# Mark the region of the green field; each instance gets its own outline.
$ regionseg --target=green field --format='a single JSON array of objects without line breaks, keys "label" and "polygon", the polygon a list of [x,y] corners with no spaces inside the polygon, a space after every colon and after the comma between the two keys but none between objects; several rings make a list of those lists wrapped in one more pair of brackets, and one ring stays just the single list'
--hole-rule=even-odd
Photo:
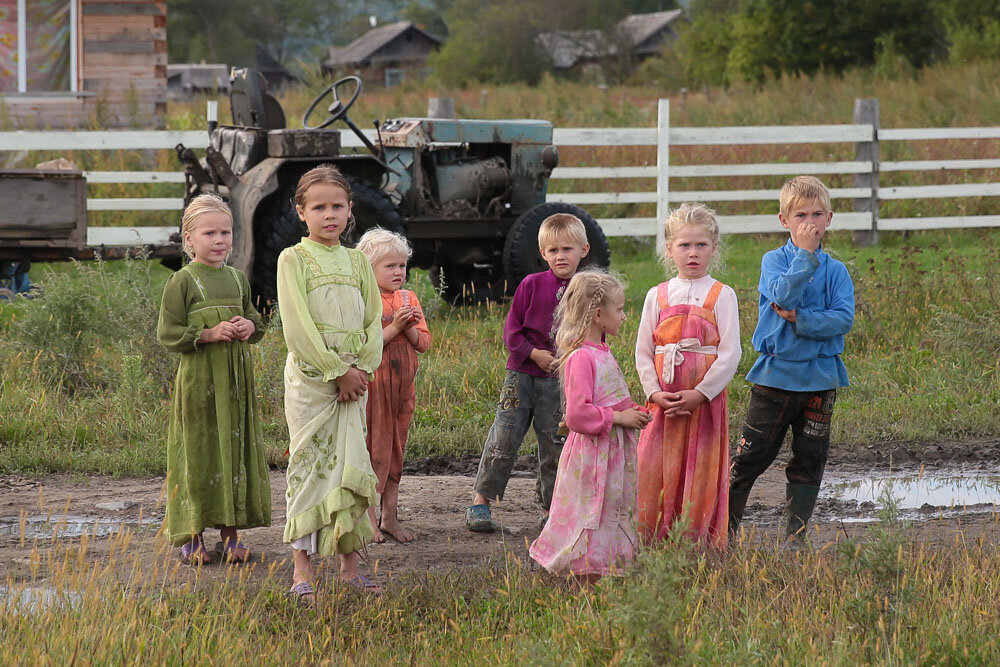
[{"label": "green field", "polygon": [[[102,264],[61,264],[41,266],[33,273],[45,296],[0,307],[5,344],[0,352],[0,473],[90,472],[113,475],[161,475],[165,465],[164,439],[169,407],[169,389],[176,360],[158,348],[154,338],[158,296],[168,271],[157,263],[132,261]],[[853,385],[839,395],[833,438],[842,445],[857,447],[888,440],[927,441],[998,435],[1000,428],[994,409],[1000,398],[999,336],[994,326],[1000,312],[1000,280],[991,269],[1000,258],[1000,231],[966,231],[884,235],[878,248],[854,248],[848,233],[830,232],[826,248],[847,264],[857,287],[857,317],[845,354]],[[451,307],[435,296],[425,273],[414,271],[410,281],[424,305],[434,343],[421,359],[416,408],[407,457],[477,455],[490,424],[506,358],[501,332],[506,306]],[[734,287],[740,300],[743,359],[729,390],[731,428],[738,429],[749,389],[742,377],[756,358],[749,342],[756,318],[756,285],[761,254],[785,241],[781,236],[727,237],[718,278]],[[637,397],[641,396],[632,358],[639,311],[646,290],[664,278],[649,241],[614,239],[611,267],[627,279],[627,320],[620,337],[611,342]],[[287,434],[282,408],[282,368],[286,352],[280,331],[275,326],[254,350],[260,410],[270,463],[282,466]],[[529,436],[523,452],[534,447]]]}]

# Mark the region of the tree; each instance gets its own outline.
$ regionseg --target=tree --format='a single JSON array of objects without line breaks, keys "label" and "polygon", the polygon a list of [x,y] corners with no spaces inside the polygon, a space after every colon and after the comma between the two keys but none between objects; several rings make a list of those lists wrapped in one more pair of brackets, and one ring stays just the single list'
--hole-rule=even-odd
[{"label": "tree", "polygon": [[497,0],[484,7],[481,0],[455,0],[445,15],[449,36],[442,49],[431,55],[429,63],[443,82],[450,85],[466,85],[474,81],[497,83],[522,82],[535,84],[549,64],[536,43],[544,15],[533,0]]},{"label": "tree", "polygon": [[800,73],[811,75],[822,69],[837,72],[853,66],[869,66],[875,63],[880,44],[889,46],[915,68],[932,61],[942,51],[941,28],[933,9],[923,0],[837,0],[833,2],[814,0],[745,0],[736,15],[733,32],[733,46],[727,65],[728,78],[761,82],[771,73]]}]

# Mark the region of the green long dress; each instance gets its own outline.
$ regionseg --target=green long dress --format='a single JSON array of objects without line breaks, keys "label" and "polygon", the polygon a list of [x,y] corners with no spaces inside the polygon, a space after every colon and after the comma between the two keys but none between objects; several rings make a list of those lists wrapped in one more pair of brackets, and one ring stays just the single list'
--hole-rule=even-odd
[{"label": "green long dress", "polygon": [[[325,556],[359,551],[374,535],[366,510],[378,501],[375,476],[366,445],[366,394],[356,401],[339,402],[336,382],[352,365],[369,374],[369,381],[382,360],[382,302],[372,267],[362,252],[339,245],[328,247],[307,238],[279,255],[277,277],[278,302],[288,353],[284,375],[286,415],[290,439],[286,497],[287,504],[284,540],[297,548]],[[304,540],[311,546],[300,546]]]},{"label": "green long dress", "polygon": [[169,351],[180,354],[167,441],[167,535],[173,546],[182,545],[206,528],[230,526],[245,528],[270,525],[271,514],[269,477],[257,413],[252,357],[248,342],[237,341],[196,344],[203,330],[239,315],[254,322],[256,329],[249,342],[256,342],[263,337],[263,322],[251,302],[249,284],[243,273],[229,266],[216,268],[193,261],[172,276],[165,285],[157,330],[158,341]]}]

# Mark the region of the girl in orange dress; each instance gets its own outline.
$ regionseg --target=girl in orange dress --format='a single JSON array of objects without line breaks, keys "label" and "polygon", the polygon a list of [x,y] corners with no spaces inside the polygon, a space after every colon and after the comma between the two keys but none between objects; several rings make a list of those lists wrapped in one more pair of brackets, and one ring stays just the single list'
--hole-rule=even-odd
[{"label": "girl in orange dress", "polygon": [[701,204],[684,204],[670,214],[664,225],[665,249],[663,260],[668,270],[676,268],[677,276],[650,289],[645,299],[636,344],[636,367],[654,419],[641,435],[638,446],[639,491],[637,509],[640,533],[647,541],[664,538],[674,522],[686,514],[691,537],[722,548],[727,545],[729,448],[726,387],[736,372],[741,353],[736,292],[709,276],[708,267],[718,250],[719,228],[713,212]]},{"label": "girl in orange dress", "polygon": [[406,275],[406,265],[412,251],[405,237],[381,228],[375,228],[365,233],[356,247],[367,256],[373,268],[382,299],[383,352],[381,365],[376,369],[369,391],[367,410],[367,443],[372,465],[378,479],[377,491],[381,494],[381,521],[376,522],[374,508],[369,508],[375,542],[385,542],[385,532],[401,543],[411,542],[415,536],[402,526],[398,518],[398,492],[408,431],[415,407],[415,377],[418,367],[417,354],[426,352],[430,344],[430,335],[415,293],[402,288]]}]

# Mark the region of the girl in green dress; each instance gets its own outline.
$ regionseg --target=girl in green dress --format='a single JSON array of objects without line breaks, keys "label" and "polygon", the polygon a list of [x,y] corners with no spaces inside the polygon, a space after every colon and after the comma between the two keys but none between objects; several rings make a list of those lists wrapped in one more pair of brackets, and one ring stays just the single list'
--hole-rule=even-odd
[{"label": "girl in green dress", "polygon": [[238,540],[237,529],[270,525],[270,486],[257,413],[252,360],[248,343],[256,343],[264,334],[262,322],[252,303],[248,281],[242,272],[224,264],[232,247],[233,225],[231,209],[217,196],[205,194],[194,198],[184,212],[182,223],[184,250],[193,260],[170,278],[164,289],[157,330],[158,341],[169,351],[180,354],[167,441],[167,535],[173,545],[181,546],[180,557],[186,564],[199,565],[213,561],[204,544],[203,531],[206,527],[219,527],[222,539],[215,547],[228,562],[247,562],[250,550]]},{"label": "girl in green dress", "polygon": [[365,442],[367,387],[382,359],[382,304],[378,285],[368,259],[359,250],[344,248],[339,239],[351,221],[351,186],[335,167],[323,164],[302,175],[295,194],[296,210],[310,232],[299,244],[284,250],[278,258],[277,279],[278,304],[288,352],[284,373],[285,407],[290,439],[286,497],[287,505],[284,541],[292,544],[294,565],[292,593],[305,602],[314,602],[312,555],[340,555],[340,581],[373,593],[381,592],[376,583],[358,573],[359,551],[374,537],[367,513],[368,507],[377,504],[376,479]]}]

